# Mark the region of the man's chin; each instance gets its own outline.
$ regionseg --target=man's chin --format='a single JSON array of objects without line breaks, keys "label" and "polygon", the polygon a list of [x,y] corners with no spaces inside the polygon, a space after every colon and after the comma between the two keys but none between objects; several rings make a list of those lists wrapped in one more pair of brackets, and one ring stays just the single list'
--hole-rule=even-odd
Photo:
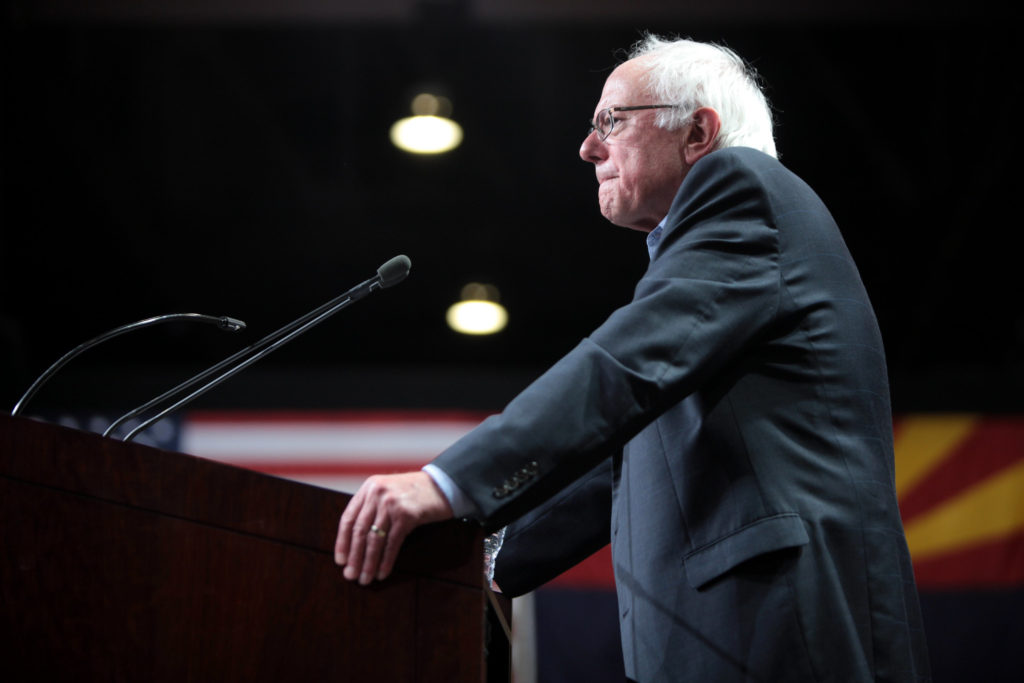
[{"label": "man's chin", "polygon": [[638,225],[627,217],[616,214],[613,212],[602,210],[602,215],[611,223],[616,226],[640,232],[647,233],[651,232],[655,226]]}]

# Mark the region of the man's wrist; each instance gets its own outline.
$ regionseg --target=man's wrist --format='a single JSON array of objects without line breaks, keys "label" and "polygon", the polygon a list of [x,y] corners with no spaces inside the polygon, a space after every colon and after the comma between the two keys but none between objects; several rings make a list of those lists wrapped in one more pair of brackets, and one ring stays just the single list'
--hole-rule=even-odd
[{"label": "man's wrist", "polygon": [[478,509],[473,502],[451,478],[448,474],[432,463],[428,463],[421,469],[429,475],[445,497],[450,505],[455,517],[460,518],[478,518]]}]

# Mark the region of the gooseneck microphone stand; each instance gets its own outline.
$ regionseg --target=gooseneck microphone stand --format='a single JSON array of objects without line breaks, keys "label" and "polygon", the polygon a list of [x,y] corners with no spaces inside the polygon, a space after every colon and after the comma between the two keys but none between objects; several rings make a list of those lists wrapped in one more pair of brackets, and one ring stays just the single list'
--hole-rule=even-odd
[{"label": "gooseneck microphone stand", "polygon": [[166,322],[187,320],[212,324],[225,331],[237,332],[246,328],[245,322],[225,316],[213,316],[195,313],[182,313],[178,314],[168,314],[151,317],[118,327],[78,345],[60,358],[36,379],[12,409],[11,416],[18,416],[30,399],[63,367],[70,361],[84,352],[110,339],[135,330]]},{"label": "gooseneck microphone stand", "polygon": [[123,440],[130,441],[138,434],[173,412],[195,399],[354,302],[377,290],[395,285],[405,279],[411,267],[411,260],[406,256],[400,255],[391,259],[379,267],[376,275],[251,345],[232,355],[206,370],[120,417],[107,428],[103,436],[108,436],[125,421],[150,410],[191,389],[208,378],[212,379],[163,410],[143,422],[130,431]]}]

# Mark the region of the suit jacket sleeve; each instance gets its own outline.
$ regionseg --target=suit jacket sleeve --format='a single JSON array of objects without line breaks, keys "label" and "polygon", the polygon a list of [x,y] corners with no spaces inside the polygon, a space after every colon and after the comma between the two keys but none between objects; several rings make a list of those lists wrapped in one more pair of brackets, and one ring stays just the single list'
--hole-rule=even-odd
[{"label": "suit jacket sleeve", "polygon": [[546,500],[604,460],[671,405],[682,399],[732,360],[771,324],[779,302],[778,237],[768,219],[771,201],[743,160],[753,151],[721,150],[705,157],[690,170],[668,214],[659,251],[636,288],[632,301],[612,314],[605,323],[514,399],[500,415],[492,416],[434,460],[473,500],[486,527],[499,528]]},{"label": "suit jacket sleeve", "polygon": [[612,461],[607,458],[592,470],[573,482],[539,507],[535,508],[508,526],[495,569],[495,580],[504,594],[514,597],[531,591],[559,575],[609,543],[610,536]]}]

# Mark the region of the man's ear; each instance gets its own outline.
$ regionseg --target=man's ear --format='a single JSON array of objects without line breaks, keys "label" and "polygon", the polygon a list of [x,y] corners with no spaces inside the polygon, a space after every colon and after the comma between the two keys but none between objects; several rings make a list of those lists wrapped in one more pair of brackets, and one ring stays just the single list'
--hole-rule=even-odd
[{"label": "man's ear", "polygon": [[686,164],[691,166],[704,156],[715,150],[718,136],[721,126],[721,121],[717,111],[709,107],[703,107],[696,110],[692,117],[692,122],[688,130],[684,144],[683,153]]}]

